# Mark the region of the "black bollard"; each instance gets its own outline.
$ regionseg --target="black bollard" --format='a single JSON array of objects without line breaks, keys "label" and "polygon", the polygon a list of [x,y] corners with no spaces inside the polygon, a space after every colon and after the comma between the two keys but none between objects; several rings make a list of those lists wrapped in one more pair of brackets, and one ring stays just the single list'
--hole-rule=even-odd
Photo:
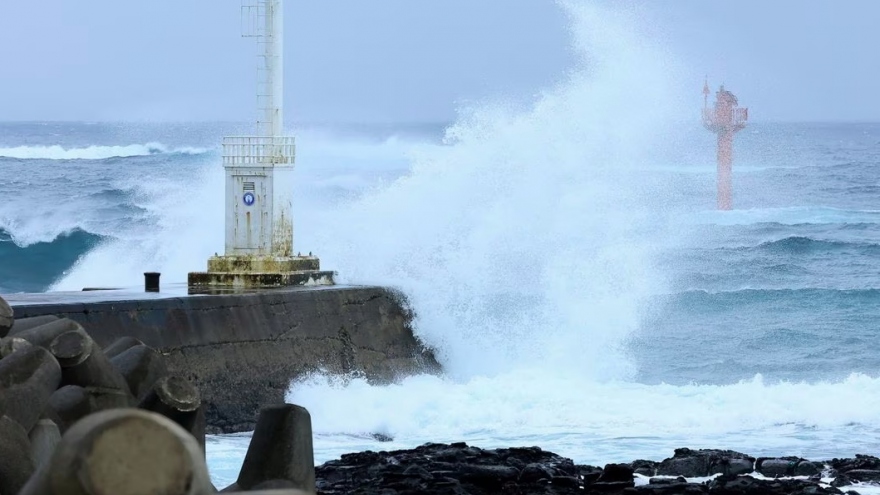
[{"label": "black bollard", "polygon": [[139,494],[204,495],[215,493],[208,474],[207,467],[197,444],[191,435],[173,422],[155,413],[134,409],[115,409],[90,415],[77,423],[65,433],[48,463],[40,468],[27,482],[18,495],[49,495],[98,494],[129,495]]},{"label": "black bollard", "polygon": [[160,273],[156,272],[144,272],[145,284],[145,292],[160,292]]},{"label": "black bollard", "polygon": [[61,369],[51,354],[41,347],[31,346],[16,351],[0,359],[0,415],[5,415],[16,421],[27,431],[31,429],[40,417],[50,398],[61,382]]},{"label": "black bollard", "polygon": [[131,347],[120,353],[110,358],[110,362],[125,379],[134,398],[138,401],[142,400],[158,380],[167,374],[167,369],[163,355],[146,345],[140,344]]},{"label": "black bollard", "polygon": [[6,416],[0,416],[0,493],[13,495],[19,492],[34,472],[35,464],[31,452],[31,447],[26,430],[16,421]]},{"label": "black bollard", "polygon": [[5,300],[0,296],[0,337],[5,337],[14,324],[14,314],[13,310]]},{"label": "black bollard", "polygon": [[306,409],[292,404],[262,408],[239,475],[235,484],[222,491],[231,492],[249,490],[263,483],[275,480],[283,480],[291,482],[290,487],[314,494],[316,488],[310,415]]},{"label": "black bollard", "polygon": [[14,335],[17,333],[22,332],[31,328],[55,321],[59,319],[57,316],[51,315],[39,316],[26,318],[16,319],[13,324],[12,328],[9,333],[10,336]]}]

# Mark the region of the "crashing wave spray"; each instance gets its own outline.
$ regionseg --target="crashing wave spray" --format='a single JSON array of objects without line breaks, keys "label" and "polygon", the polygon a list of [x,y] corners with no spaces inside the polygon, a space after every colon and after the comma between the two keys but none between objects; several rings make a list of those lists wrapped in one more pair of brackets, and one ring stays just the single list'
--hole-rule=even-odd
[{"label": "crashing wave spray", "polygon": [[466,110],[458,123],[447,130],[446,146],[425,148],[415,157],[411,173],[378,193],[341,210],[324,223],[344,229],[318,233],[315,242],[345,281],[393,284],[407,293],[417,313],[417,333],[429,345],[439,350],[446,371],[457,379],[527,368],[548,368],[590,379],[625,378],[633,371],[622,349],[625,337],[636,328],[641,305],[659,280],[652,267],[646,219],[658,206],[634,170],[650,149],[650,139],[664,122],[669,64],[594,6],[565,2],[583,64],[561,83],[539,96],[530,109],[518,109],[500,102]]}]

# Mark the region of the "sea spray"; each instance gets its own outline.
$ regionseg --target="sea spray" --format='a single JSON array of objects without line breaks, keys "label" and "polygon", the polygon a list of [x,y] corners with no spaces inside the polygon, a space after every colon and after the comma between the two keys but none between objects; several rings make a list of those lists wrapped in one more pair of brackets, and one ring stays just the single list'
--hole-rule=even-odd
[{"label": "sea spray", "polygon": [[322,264],[337,270],[343,282],[388,284],[402,289],[416,308],[416,334],[437,351],[449,376],[460,379],[550,366],[559,373],[593,381],[630,377],[634,369],[624,350],[625,339],[637,326],[642,305],[663,281],[652,264],[653,237],[663,232],[663,226],[652,224],[663,204],[656,185],[640,180],[639,165],[649,156],[651,145],[665,126],[671,64],[592,6],[566,3],[576,33],[575,48],[585,54],[583,63],[524,109],[500,102],[464,109],[458,122],[447,130],[445,144],[415,150],[411,172],[387,187],[323,217],[327,224],[346,228],[315,232],[315,244],[321,247]]}]

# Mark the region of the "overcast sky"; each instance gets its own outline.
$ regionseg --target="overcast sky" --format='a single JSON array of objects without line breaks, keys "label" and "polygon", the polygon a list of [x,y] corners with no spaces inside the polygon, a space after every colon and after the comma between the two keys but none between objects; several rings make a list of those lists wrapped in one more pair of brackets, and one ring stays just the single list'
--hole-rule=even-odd
[{"label": "overcast sky", "polygon": [[[286,120],[302,122],[402,122],[449,121],[460,103],[495,95],[526,97],[559,79],[575,58],[569,48],[566,14],[551,0],[286,0],[285,87]],[[17,1],[0,0],[0,120],[249,120],[254,117],[255,43],[240,37],[240,0],[39,0]],[[823,121],[832,120],[880,121],[880,96],[873,91],[880,83],[880,28],[880,3],[875,0],[762,0],[712,1],[686,0],[596,0],[616,8],[634,9],[651,29],[653,41],[664,44],[687,69],[685,81],[692,79],[697,103],[705,74],[714,85],[723,81],[749,109],[753,120]]]}]

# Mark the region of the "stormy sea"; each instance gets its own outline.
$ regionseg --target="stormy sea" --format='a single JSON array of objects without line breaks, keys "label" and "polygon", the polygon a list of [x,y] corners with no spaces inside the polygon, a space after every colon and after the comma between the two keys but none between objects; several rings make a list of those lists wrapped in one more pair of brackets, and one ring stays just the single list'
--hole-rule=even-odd
[{"label": "stormy sea", "polygon": [[[454,122],[371,124],[290,124],[297,139],[297,166],[286,186],[293,191],[295,250],[314,252],[346,284],[382,284],[402,289],[417,312],[416,333],[438,353],[444,376],[415,376],[389,386],[371,386],[359,377],[316,376],[290,386],[288,399],[312,412],[316,463],[366,449],[410,448],[429,441],[464,441],[480,447],[537,445],[585,464],[668,458],[676,447],[735,449],[753,455],[796,455],[815,460],[871,452],[880,444],[880,260],[880,124],[761,122],[759,113],[735,138],[733,211],[715,210],[715,136],[699,125],[702,80],[693,84],[692,119],[679,120],[659,60],[623,37],[609,37],[619,45],[599,47],[610,55],[575,68],[528,103],[487,102],[463,108]],[[138,286],[145,271],[161,271],[163,283],[181,282],[223,246],[223,177],[218,145],[222,136],[248,133],[250,123],[0,123],[0,293],[76,290],[89,286]],[[208,461],[218,487],[234,481],[248,442],[248,434],[209,437]],[[575,36],[575,50],[594,46]]]}]

